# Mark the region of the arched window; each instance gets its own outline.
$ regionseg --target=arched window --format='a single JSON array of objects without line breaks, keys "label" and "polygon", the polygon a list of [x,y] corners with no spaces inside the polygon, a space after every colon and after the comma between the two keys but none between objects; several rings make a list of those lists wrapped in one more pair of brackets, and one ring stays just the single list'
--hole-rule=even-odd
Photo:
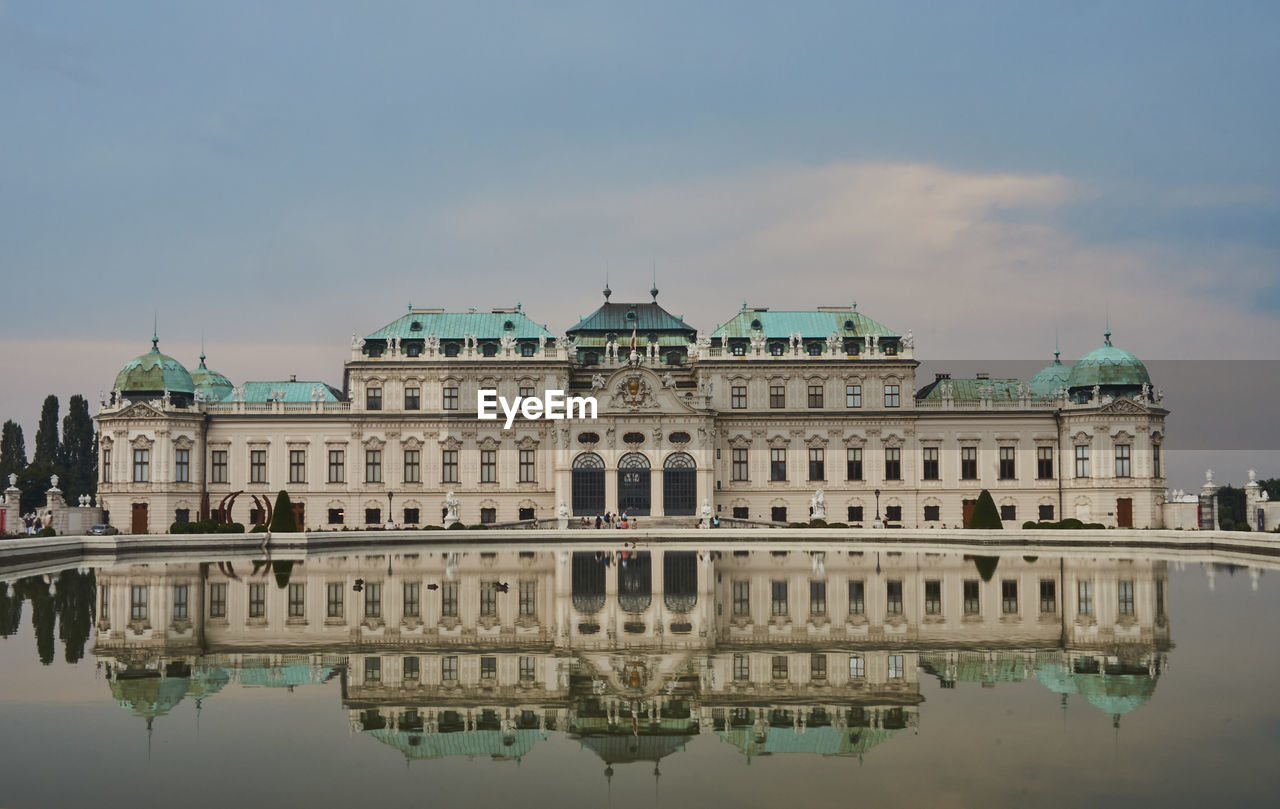
[{"label": "arched window", "polygon": [[822,343],[814,341],[807,344],[807,351],[810,356],[818,356],[822,354],[823,348]]},{"label": "arched window", "polygon": [[697,603],[697,551],[665,551],[664,556],[664,601],[667,609],[673,612],[690,612]]},{"label": "arched window", "polygon": [[584,452],[575,457],[572,466],[571,490],[572,510],[574,515],[592,517],[605,511],[605,464],[600,456],[591,452]]},{"label": "arched window", "polygon": [[604,606],[606,599],[606,568],[602,554],[586,551],[573,552],[571,577],[572,601],[574,608],[580,613],[587,615],[599,612]]},{"label": "arched window", "polygon": [[771,356],[782,356],[785,352],[786,348],[786,344],[779,341],[775,341],[769,345]]},{"label": "arched window", "polygon": [[651,481],[650,477],[651,467],[649,459],[642,453],[634,452],[623,455],[618,464],[618,502],[620,511],[629,515],[646,516],[650,514]]},{"label": "arched window", "polygon": [[535,355],[535,347],[533,343],[521,343],[521,357],[531,357]]},{"label": "arched window", "polygon": [[697,498],[696,475],[696,462],[692,456],[684,452],[677,452],[669,454],[664,462],[663,481],[664,516],[689,516],[696,514]]},{"label": "arched window", "polygon": [[652,577],[651,554],[647,551],[633,552],[626,566],[620,568],[618,574],[618,604],[623,611],[630,613],[642,613],[652,604]]}]

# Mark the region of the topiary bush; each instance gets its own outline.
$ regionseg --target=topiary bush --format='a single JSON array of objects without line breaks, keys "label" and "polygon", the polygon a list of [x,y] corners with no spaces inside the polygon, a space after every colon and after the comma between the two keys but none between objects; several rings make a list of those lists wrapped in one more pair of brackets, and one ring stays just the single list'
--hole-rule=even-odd
[{"label": "topiary bush", "polygon": [[217,532],[218,525],[217,521],[211,518],[207,518],[190,524],[190,529],[187,533],[195,533],[208,534]]},{"label": "topiary bush", "polygon": [[999,557],[987,556],[974,556],[973,559],[976,568],[984,582],[990,582],[999,564]]},{"label": "topiary bush", "polygon": [[190,523],[178,521],[174,521],[169,528],[169,534],[174,535],[186,534],[191,533],[190,527]]},{"label": "topiary bush", "polygon": [[824,520],[820,519],[811,519],[809,522],[809,527],[822,528],[828,527],[828,523]]},{"label": "topiary bush", "polygon": [[287,491],[280,489],[275,504],[269,527],[270,532],[294,532],[298,531],[295,514]]},{"label": "topiary bush", "polygon": [[456,522],[449,526],[449,530],[465,530],[466,526],[460,522]]},{"label": "topiary bush", "polygon": [[833,522],[826,525],[827,528],[838,529],[846,529],[849,527],[846,523],[838,522]]},{"label": "topiary bush", "polygon": [[253,533],[266,533],[267,529],[266,525],[260,524],[255,524],[250,532]]},{"label": "topiary bush", "polygon": [[488,530],[488,525],[481,523],[479,524],[475,524],[468,527],[469,530]]},{"label": "topiary bush", "polygon": [[240,523],[228,523],[217,526],[215,533],[224,534],[230,534],[232,533],[241,534],[245,533],[245,526]]},{"label": "topiary bush", "polygon": [[980,494],[971,516],[969,528],[974,529],[1002,529],[1003,525],[993,499],[989,491],[984,489]]},{"label": "topiary bush", "polygon": [[42,529],[38,532],[36,534],[37,537],[52,537],[57,535],[53,527],[47,527]]}]

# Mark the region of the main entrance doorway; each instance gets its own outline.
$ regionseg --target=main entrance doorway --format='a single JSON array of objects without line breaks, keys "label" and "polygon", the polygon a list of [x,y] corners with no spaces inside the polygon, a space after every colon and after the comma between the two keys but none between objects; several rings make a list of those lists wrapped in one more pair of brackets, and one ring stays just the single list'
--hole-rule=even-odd
[{"label": "main entrance doorway", "polygon": [[1133,502],[1131,498],[1118,498],[1116,512],[1117,522],[1119,528],[1133,528]]},{"label": "main entrance doorway", "polygon": [[618,510],[629,515],[646,516],[650,514],[651,480],[650,476],[651,472],[650,462],[646,456],[640,453],[628,453],[620,459],[618,467]]},{"label": "main entrance doorway", "polygon": [[575,516],[592,516],[605,513],[605,467],[603,459],[598,454],[587,452],[579,455],[573,460],[571,486],[572,512]]},{"label": "main entrance doorway", "polygon": [[664,463],[663,480],[664,516],[687,516],[696,514],[696,462],[688,453],[679,452],[669,455]]},{"label": "main entrance doorway", "polygon": [[131,534],[144,534],[148,533],[148,507],[146,503],[134,503],[132,506],[132,511]]}]

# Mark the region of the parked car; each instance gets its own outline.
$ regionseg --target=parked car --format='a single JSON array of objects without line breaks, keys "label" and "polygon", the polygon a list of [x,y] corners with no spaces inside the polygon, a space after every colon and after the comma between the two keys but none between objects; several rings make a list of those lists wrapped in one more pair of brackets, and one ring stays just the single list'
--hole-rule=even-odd
[{"label": "parked car", "polygon": [[103,536],[108,535],[118,535],[120,532],[118,528],[108,524],[98,524],[91,527],[88,532],[89,535]]}]

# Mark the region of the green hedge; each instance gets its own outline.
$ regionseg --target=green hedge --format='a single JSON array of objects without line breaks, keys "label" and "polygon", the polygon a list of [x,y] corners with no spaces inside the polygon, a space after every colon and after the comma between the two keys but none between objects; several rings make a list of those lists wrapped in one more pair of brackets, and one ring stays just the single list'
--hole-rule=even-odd
[{"label": "green hedge", "polygon": [[457,522],[449,526],[449,530],[465,530],[466,528],[465,523]]},{"label": "green hedge", "polygon": [[983,489],[980,494],[971,516],[969,528],[974,529],[1003,529],[1003,524],[991,494],[988,490]]},{"label": "green hedge", "polygon": [[288,493],[284,490],[280,490],[276,500],[269,527],[271,532],[294,532],[298,530],[296,519]]},{"label": "green hedge", "polygon": [[1069,518],[1058,522],[1040,522],[1028,521],[1023,524],[1023,529],[1044,530],[1079,530],[1083,529],[1094,530],[1100,530],[1107,527],[1100,523],[1086,523],[1074,518]]},{"label": "green hedge", "polygon": [[218,525],[214,533],[234,533],[241,534],[246,533],[244,524],[238,523],[233,523]]},{"label": "green hedge", "polygon": [[38,532],[36,534],[37,537],[52,537],[57,535],[53,527],[47,527],[42,529]]}]

